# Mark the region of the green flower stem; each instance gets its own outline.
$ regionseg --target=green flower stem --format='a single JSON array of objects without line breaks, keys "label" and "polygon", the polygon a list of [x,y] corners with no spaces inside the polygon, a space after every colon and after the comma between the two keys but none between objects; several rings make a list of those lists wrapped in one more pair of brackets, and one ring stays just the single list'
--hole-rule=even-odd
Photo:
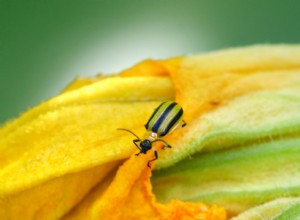
[{"label": "green flower stem", "polygon": [[295,219],[299,219],[300,217],[300,201],[298,201],[298,203],[293,205],[278,215],[274,220],[278,220]]},{"label": "green flower stem", "polygon": [[280,198],[262,205],[252,208],[244,212],[236,217],[232,218],[232,220],[267,220],[271,219],[276,220],[292,220],[299,219],[300,213],[299,204],[300,206],[300,198]]}]

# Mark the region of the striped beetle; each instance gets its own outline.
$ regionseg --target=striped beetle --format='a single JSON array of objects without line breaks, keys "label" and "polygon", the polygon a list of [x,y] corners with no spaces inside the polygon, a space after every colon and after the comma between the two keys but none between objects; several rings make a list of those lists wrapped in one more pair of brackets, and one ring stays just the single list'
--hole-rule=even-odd
[{"label": "striped beetle", "polygon": [[153,148],[155,158],[148,161],[147,165],[150,169],[150,162],[157,160],[158,156],[156,149],[152,145],[153,143],[158,142],[162,142],[164,145],[162,149],[166,147],[171,148],[169,144],[161,138],[174,131],[181,123],[181,127],[184,127],[186,124],[182,118],[183,114],[183,110],[181,106],[175,102],[169,101],[168,102],[164,102],[159,105],[155,110],[145,125],[146,130],[147,130],[143,140],[139,138],[136,134],[131,131],[127,129],[120,128],[117,130],[121,130],[129,132],[137,138],[133,140],[133,144],[141,151],[135,155],[137,156],[142,153],[145,154],[149,150]]}]

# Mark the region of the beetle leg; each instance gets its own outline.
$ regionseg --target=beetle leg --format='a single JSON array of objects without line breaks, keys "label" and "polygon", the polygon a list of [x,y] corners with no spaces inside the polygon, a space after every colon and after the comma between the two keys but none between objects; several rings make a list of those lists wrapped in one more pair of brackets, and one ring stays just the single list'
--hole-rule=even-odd
[{"label": "beetle leg", "polygon": [[158,159],[158,155],[156,150],[154,150],[154,154],[155,158],[153,159],[148,161],[147,165],[150,169],[151,168],[150,163]]},{"label": "beetle leg", "polygon": [[138,149],[141,150],[141,148],[137,145],[137,141],[138,142],[142,141],[139,139],[134,139],[133,142]]},{"label": "beetle leg", "polygon": [[152,143],[155,142],[159,141],[163,143],[165,145],[161,148],[164,149],[165,147],[172,148],[171,145],[170,145],[165,141],[162,139],[157,139],[153,141],[152,142]]},{"label": "beetle leg", "polygon": [[141,152],[141,148],[137,145],[137,141],[138,142],[142,141],[139,139],[134,139],[133,142],[135,145],[140,151],[140,152],[134,155],[138,156]]},{"label": "beetle leg", "polygon": [[182,127],[185,127],[187,124],[183,119],[182,122]]}]

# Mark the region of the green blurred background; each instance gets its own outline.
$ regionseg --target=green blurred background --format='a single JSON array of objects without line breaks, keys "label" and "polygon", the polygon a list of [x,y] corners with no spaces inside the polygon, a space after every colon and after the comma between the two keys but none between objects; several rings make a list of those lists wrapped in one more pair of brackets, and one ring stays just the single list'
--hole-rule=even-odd
[{"label": "green blurred background", "polygon": [[57,94],[71,81],[77,76],[92,76],[98,73],[115,73],[140,61],[147,58],[162,58],[197,53],[230,47],[263,43],[298,43],[300,38],[300,1],[294,0],[243,0],[221,0],[217,1],[209,0],[114,0],[34,0],[0,0],[0,101],[1,105],[0,114],[0,123],[15,117],[29,108]]}]

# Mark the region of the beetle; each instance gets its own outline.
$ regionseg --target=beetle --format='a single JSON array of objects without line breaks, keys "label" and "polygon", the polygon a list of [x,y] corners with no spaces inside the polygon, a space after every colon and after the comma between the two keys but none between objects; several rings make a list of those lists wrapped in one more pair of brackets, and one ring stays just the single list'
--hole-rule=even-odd
[{"label": "beetle", "polygon": [[158,155],[156,149],[152,145],[153,143],[158,142],[162,142],[164,145],[162,149],[166,147],[171,148],[171,146],[165,141],[161,138],[169,134],[173,131],[180,125],[182,127],[186,126],[186,122],[182,119],[183,115],[183,110],[181,106],[177,103],[172,101],[168,101],[160,104],[154,111],[145,125],[146,131],[143,140],[138,137],[135,133],[128,129],[118,128],[118,130],[122,130],[130,133],[136,137],[133,141],[134,145],[141,151],[135,155],[137,156],[142,153],[146,155],[147,151],[153,148],[155,158],[148,161],[147,166],[151,169],[150,163],[158,159]]}]

